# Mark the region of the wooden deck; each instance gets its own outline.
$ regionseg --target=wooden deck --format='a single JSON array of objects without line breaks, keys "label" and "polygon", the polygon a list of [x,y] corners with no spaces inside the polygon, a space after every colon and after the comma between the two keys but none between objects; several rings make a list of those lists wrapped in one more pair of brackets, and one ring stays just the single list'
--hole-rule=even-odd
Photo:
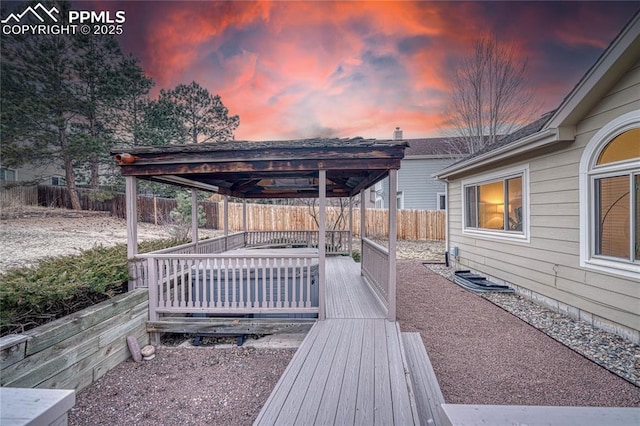
[{"label": "wooden deck", "polygon": [[327,319],[316,323],[308,334],[279,381],[259,415],[254,424],[259,425],[349,425],[353,424],[374,425],[407,425],[419,423],[411,382],[408,378],[400,331],[397,323],[386,321],[386,310],[369,289],[360,275],[358,265],[347,257],[327,258]]},{"label": "wooden deck", "polygon": [[360,274],[359,264],[355,263],[351,257],[327,257],[326,286],[326,319],[363,318],[386,318],[386,309],[378,298],[371,290]]}]

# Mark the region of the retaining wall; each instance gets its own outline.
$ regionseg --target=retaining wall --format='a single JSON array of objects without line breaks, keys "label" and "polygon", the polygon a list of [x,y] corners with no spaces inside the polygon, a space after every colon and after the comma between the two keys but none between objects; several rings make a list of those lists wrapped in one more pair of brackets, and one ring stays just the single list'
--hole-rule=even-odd
[{"label": "retaining wall", "polygon": [[0,385],[13,387],[74,389],[79,391],[95,382],[112,368],[130,357],[126,341],[126,336],[135,335],[141,347],[149,343],[145,327],[148,316],[148,289],[140,289],[116,297],[65,317],[33,329],[23,334],[6,336],[0,339]]}]

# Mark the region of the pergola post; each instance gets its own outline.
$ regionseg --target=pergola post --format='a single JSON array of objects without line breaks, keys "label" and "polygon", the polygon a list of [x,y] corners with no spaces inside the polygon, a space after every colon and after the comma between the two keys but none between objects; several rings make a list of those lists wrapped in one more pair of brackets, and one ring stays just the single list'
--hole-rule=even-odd
[{"label": "pergola post", "polygon": [[326,170],[319,170],[319,236],[318,240],[319,262],[319,315],[318,313],[319,320],[324,320],[326,316],[325,309],[325,293],[326,285],[325,281],[326,277],[325,269],[326,265],[326,185]]},{"label": "pergola post", "polygon": [[[130,260],[134,258],[137,254],[137,201],[136,178],[135,176],[125,176],[125,197],[126,211],[127,233],[127,258]],[[138,278],[134,272],[134,280],[130,280],[128,283],[128,290],[133,291],[135,282]]]},{"label": "pergola post", "polygon": [[389,256],[388,263],[389,267],[388,286],[388,321],[396,321],[396,265],[397,233],[397,170],[392,168],[389,172],[389,227],[388,250]]},{"label": "pergola post", "polygon": [[228,197],[226,194],[223,198],[223,219],[224,235],[228,237],[229,231],[229,208]]},{"label": "pergola post", "polygon": [[366,217],[365,193],[365,191],[363,188],[360,192],[360,239],[361,243],[360,245],[361,267],[361,276],[362,274],[362,268],[364,256],[364,252],[363,248],[364,248],[363,242],[365,237],[366,229],[365,225]]},{"label": "pergola post", "polygon": [[228,196],[224,194],[223,201],[223,207],[224,223],[224,227],[225,247],[225,251],[228,250],[228,245],[229,223],[229,215]]},{"label": "pergola post", "polygon": [[243,209],[242,213],[243,215],[242,228],[243,232],[247,233],[247,203],[246,199],[244,200],[243,201]]},{"label": "pergola post", "polygon": [[353,242],[353,197],[349,197],[349,215],[348,220],[349,218],[348,228],[349,232],[348,247],[349,256],[352,256],[353,252],[352,248]]},{"label": "pergola post", "polygon": [[192,191],[191,189],[192,199],[192,207],[191,211],[192,221],[191,231],[192,235],[192,243],[198,244],[199,239],[198,232],[198,207],[197,192],[194,188]]}]

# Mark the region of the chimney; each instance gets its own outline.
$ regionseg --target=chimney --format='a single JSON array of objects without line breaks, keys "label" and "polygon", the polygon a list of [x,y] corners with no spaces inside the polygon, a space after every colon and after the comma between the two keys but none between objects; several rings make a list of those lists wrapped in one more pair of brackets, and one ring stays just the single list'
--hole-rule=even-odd
[{"label": "chimney", "polygon": [[403,131],[399,128],[401,127],[396,127],[394,132],[393,139],[394,140],[402,140],[403,138]]}]

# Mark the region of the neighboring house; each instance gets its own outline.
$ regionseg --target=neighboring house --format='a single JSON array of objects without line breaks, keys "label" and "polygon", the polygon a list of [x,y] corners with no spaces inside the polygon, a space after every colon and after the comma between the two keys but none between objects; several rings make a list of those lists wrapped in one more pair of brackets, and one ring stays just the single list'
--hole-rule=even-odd
[{"label": "neighboring house", "polygon": [[28,164],[22,167],[11,168],[0,166],[0,183],[5,184],[36,184],[34,183],[61,186],[66,185],[66,180],[64,176],[64,170],[59,166],[52,164],[38,167]]},{"label": "neighboring house", "polygon": [[448,203],[447,216],[448,229],[447,248],[457,269],[471,269],[490,277],[494,282],[511,284],[521,294],[640,343],[640,14],[637,14],[616,38],[555,111],[477,154],[451,165],[437,173],[437,177],[447,182]]},{"label": "neighboring house", "polygon": [[[398,173],[398,190],[396,198],[396,204],[399,209],[446,210],[445,183],[436,179],[432,176],[440,170],[460,159],[462,154],[452,154],[451,138],[402,139],[402,130],[396,128],[394,135],[394,140],[402,140],[409,143],[409,147],[405,151],[405,156],[401,163],[401,168]],[[389,208],[388,182],[386,179],[372,188],[369,207],[376,208]],[[459,146],[454,152],[460,151]]]}]

